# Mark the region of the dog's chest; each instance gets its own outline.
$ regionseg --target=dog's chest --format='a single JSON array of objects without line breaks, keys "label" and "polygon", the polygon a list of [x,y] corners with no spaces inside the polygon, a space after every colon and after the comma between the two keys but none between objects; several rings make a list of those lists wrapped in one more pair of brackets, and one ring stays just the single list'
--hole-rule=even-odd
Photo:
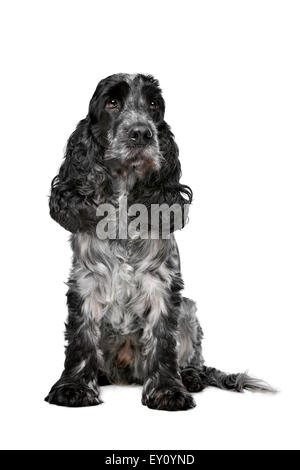
[{"label": "dog's chest", "polygon": [[86,314],[95,318],[101,323],[105,322],[112,330],[125,335],[131,334],[143,328],[147,315],[152,308],[159,313],[165,309],[165,295],[166,287],[170,282],[171,274],[165,265],[168,257],[170,240],[142,240],[138,242],[125,241],[102,241],[96,238],[81,237],[79,241],[80,255],[76,272],[77,282],[83,297],[83,309]]},{"label": "dog's chest", "polygon": [[107,303],[112,306],[113,305],[119,306],[124,309],[130,301],[130,300],[135,298],[137,294],[139,285],[139,280],[142,276],[138,273],[135,266],[131,264],[129,259],[122,262],[116,261],[112,270],[112,273],[108,288],[109,294],[107,298]]},{"label": "dog's chest", "polygon": [[[164,266],[164,262],[158,256],[157,246],[145,247],[141,258],[136,250],[136,246],[129,243],[124,252],[124,257],[119,256],[119,251],[114,260],[107,306],[105,317],[110,321],[113,328],[121,330],[123,334],[128,334],[143,328],[147,313],[155,303],[160,303],[165,294],[165,290],[168,274]],[[156,264],[155,268],[151,270],[152,264]]]}]

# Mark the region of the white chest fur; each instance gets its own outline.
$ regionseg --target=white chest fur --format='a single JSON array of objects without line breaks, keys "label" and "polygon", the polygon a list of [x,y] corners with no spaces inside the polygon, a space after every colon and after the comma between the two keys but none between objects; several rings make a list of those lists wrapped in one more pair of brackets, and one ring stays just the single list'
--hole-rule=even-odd
[{"label": "white chest fur", "polygon": [[166,313],[166,287],[171,281],[171,274],[165,264],[170,240],[146,240],[138,244],[125,241],[103,241],[94,236],[86,234],[77,234],[73,244],[76,257],[73,273],[83,300],[82,309],[87,318],[99,322],[104,318],[111,323],[112,327],[122,334],[129,334],[141,326],[147,311],[147,321],[154,322],[159,315]]}]

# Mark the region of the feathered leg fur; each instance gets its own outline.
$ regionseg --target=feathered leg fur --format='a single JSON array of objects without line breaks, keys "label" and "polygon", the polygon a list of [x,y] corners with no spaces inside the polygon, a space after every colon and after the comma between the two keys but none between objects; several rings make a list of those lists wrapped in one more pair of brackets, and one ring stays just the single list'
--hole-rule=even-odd
[{"label": "feathered leg fur", "polygon": [[68,322],[66,326],[66,338],[68,341],[68,345],[66,349],[65,368],[59,380],[54,384],[45,400],[53,404],[72,407],[97,405],[101,403],[99,396],[98,375],[97,340],[99,335],[97,323],[91,318],[88,320],[82,311],[82,302],[78,293],[70,289],[67,295],[69,312]]}]

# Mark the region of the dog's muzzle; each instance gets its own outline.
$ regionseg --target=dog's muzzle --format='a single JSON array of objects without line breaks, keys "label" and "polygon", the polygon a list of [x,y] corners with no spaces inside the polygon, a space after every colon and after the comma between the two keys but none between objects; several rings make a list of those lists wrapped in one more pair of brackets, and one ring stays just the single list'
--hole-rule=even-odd
[{"label": "dog's muzzle", "polygon": [[159,170],[161,166],[162,158],[159,147],[158,139],[156,130],[153,124],[144,119],[138,119],[136,115],[134,120],[125,119],[119,127],[116,135],[112,140],[110,148],[106,155],[107,164],[111,167],[112,171],[122,176],[126,176],[130,173],[135,173],[140,179],[148,174]]}]

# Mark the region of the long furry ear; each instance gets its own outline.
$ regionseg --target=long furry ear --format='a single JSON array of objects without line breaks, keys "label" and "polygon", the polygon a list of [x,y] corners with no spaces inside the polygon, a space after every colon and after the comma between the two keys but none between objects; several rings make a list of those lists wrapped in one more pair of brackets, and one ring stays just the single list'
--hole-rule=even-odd
[{"label": "long furry ear", "polygon": [[[182,220],[182,228],[185,224],[188,211],[183,209],[185,205],[191,204],[193,196],[192,189],[188,186],[180,183],[181,173],[181,167],[179,159],[179,151],[173,135],[168,125],[164,121],[158,129],[159,135],[160,149],[163,156],[163,162],[160,170],[150,175],[148,180],[137,183],[133,190],[132,197],[134,201],[145,205],[150,210],[152,204],[166,204],[171,207],[174,203],[181,206]],[[171,232],[178,229],[171,222]]]},{"label": "long furry ear", "polygon": [[101,161],[101,149],[97,141],[93,136],[90,129],[90,120],[89,117],[79,122],[78,126],[68,140],[64,162],[61,167],[58,174],[53,180],[51,186],[51,193],[49,203],[51,217],[55,220],[67,230],[71,232],[84,231],[92,230],[96,225],[97,221],[96,212],[96,202],[98,203],[105,198],[105,195],[111,191],[111,184],[110,177],[107,172]]}]

